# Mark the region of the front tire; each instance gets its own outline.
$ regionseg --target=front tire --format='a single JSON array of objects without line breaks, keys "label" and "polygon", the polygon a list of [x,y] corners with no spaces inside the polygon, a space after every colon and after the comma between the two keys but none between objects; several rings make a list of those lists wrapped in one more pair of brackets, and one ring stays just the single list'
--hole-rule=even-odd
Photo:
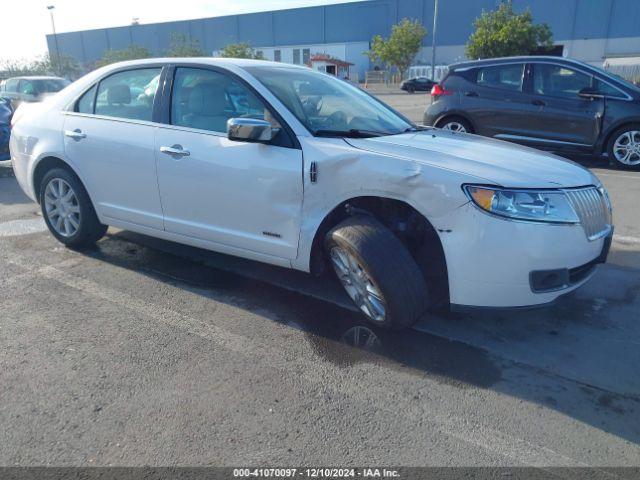
[{"label": "front tire", "polygon": [[374,218],[363,215],[348,218],[331,230],[327,235],[325,241],[325,248],[331,263],[341,283],[352,300],[371,323],[384,328],[399,329],[410,327],[426,312],[430,305],[427,285],[420,270],[407,249],[394,234]]},{"label": "front tire", "polygon": [[46,173],[41,183],[39,196],[42,213],[48,228],[54,237],[66,246],[73,248],[79,248],[91,245],[104,236],[108,227],[100,223],[98,219],[90,199],[84,187],[75,174],[63,168],[55,168]]},{"label": "front tire", "polygon": [[640,124],[635,124],[622,127],[614,132],[607,147],[607,151],[610,164],[616,168],[640,169]]}]

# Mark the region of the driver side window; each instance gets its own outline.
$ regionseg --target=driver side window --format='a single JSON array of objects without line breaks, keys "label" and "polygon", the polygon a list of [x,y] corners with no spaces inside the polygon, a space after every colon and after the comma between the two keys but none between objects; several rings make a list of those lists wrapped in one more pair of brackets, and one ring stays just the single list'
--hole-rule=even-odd
[{"label": "driver side window", "polygon": [[279,128],[279,124],[271,115],[260,99],[250,90],[246,86],[226,75],[212,70],[193,68],[177,68],[174,79],[171,106],[171,124],[174,125],[222,133],[227,133],[227,121],[232,118],[253,118],[269,121],[274,129]]}]

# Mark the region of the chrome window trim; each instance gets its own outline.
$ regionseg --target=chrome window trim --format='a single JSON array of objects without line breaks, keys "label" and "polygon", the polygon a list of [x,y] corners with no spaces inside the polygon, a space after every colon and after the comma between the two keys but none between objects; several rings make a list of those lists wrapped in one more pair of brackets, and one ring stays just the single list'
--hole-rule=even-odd
[{"label": "chrome window trim", "polygon": [[161,126],[162,124],[151,121],[132,119],[125,118],[121,117],[115,117],[104,115],[89,114],[71,111],[62,111],[62,114],[67,116],[89,118],[99,120],[105,120],[131,124],[137,124],[149,126]]},{"label": "chrome window trim", "polygon": [[200,129],[178,125],[161,123],[159,124],[153,124],[160,129],[168,130],[181,131],[188,133],[192,133],[213,136],[221,138],[228,138],[226,132],[219,132],[217,131]]}]

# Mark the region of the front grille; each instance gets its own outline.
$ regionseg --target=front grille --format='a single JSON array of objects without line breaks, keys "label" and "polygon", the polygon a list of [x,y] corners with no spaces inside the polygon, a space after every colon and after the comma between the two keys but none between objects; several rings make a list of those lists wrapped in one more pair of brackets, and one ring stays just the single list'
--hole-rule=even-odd
[{"label": "front grille", "polygon": [[594,240],[608,233],[611,225],[611,217],[609,209],[602,193],[595,187],[590,187],[586,188],[565,190],[569,200],[578,216],[586,235],[589,240]]}]

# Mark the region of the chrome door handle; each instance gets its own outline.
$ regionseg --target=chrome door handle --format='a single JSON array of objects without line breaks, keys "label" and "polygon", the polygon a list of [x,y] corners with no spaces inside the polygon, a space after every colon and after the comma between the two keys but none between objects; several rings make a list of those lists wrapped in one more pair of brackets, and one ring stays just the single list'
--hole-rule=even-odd
[{"label": "chrome door handle", "polygon": [[84,133],[79,129],[76,129],[72,131],[71,130],[67,130],[64,132],[65,136],[66,136],[75,140],[78,140],[86,138],[86,134]]},{"label": "chrome door handle", "polygon": [[161,146],[160,148],[160,152],[168,155],[180,157],[189,156],[190,154],[189,150],[184,150],[181,145],[175,145],[169,147],[165,146]]}]

